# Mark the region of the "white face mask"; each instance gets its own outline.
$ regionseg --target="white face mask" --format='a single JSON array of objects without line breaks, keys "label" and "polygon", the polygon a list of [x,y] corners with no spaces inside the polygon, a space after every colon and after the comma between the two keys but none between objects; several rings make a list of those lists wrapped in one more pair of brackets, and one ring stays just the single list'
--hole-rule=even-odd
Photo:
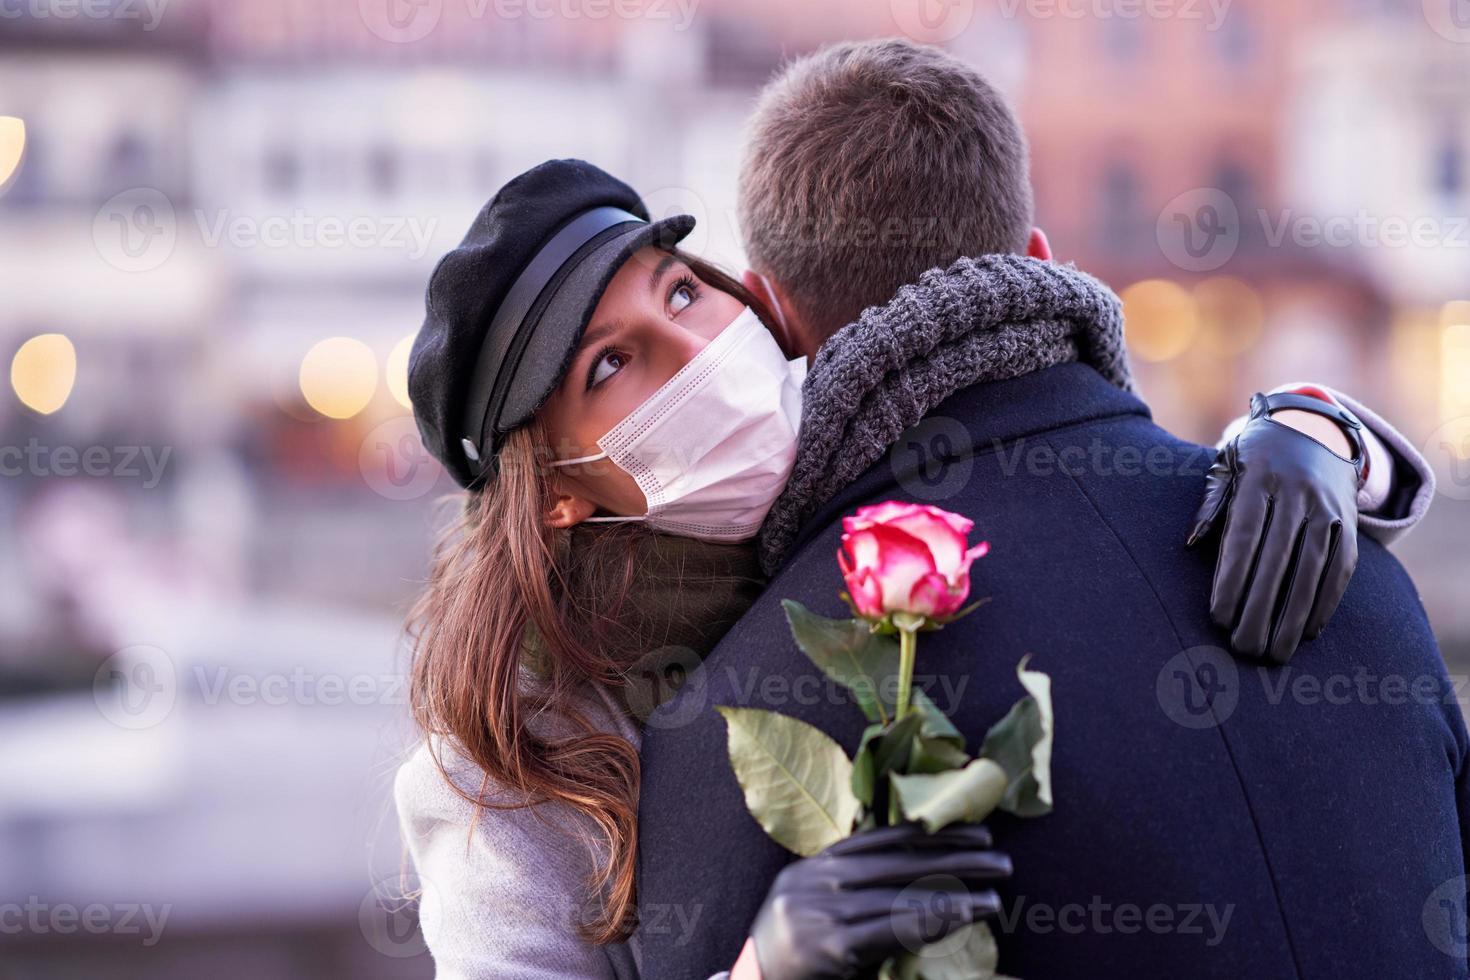
[{"label": "white face mask", "polygon": [[644,521],[660,531],[712,541],[741,541],[753,537],[788,479],[794,463],[801,408],[800,391],[806,372],[805,357],[787,361],[778,344],[748,306],[741,314],[663,386],[597,442],[601,453],[551,463],[555,468],[607,459],[634,477],[647,502],[647,513],[639,516],[587,518],[599,522]]}]

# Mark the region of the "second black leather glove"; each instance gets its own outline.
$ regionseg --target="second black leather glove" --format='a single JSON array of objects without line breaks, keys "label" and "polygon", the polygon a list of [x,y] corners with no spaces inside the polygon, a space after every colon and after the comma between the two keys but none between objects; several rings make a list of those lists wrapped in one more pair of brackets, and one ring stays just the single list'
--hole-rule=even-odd
[{"label": "second black leather glove", "polygon": [[835,844],[815,856],[791,863],[776,877],[750,931],[763,980],[847,980],[875,971],[888,957],[920,949],[960,927],[999,911],[999,900],[994,890],[970,891],[970,887],[1010,876],[1010,858],[991,849],[991,836],[982,825],[954,825],[931,835],[915,824],[865,831]]},{"label": "second black leather glove", "polygon": [[[1211,602],[1213,622],[1231,633],[1231,647],[1240,654],[1286,664],[1303,637],[1314,638],[1330,619],[1349,583],[1357,563],[1358,490],[1362,484],[1361,461],[1348,461],[1307,435],[1271,419],[1270,412],[1283,407],[1310,407],[1304,396],[1254,395],[1248,424],[1221,451],[1207,477],[1207,490],[1188,543],[1192,547],[1224,519]],[[1344,413],[1340,420],[1352,436],[1356,421]]]}]

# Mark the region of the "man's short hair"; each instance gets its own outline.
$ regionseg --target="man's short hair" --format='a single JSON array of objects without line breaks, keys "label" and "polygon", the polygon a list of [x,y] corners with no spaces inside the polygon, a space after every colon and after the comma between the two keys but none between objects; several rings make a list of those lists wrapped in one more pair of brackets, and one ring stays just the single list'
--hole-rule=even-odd
[{"label": "man's short hair", "polygon": [[764,87],[750,123],[739,186],[739,213],[751,268],[776,280],[819,344],[870,305],[883,303],[929,268],[948,265],[961,256],[1025,251],[1033,221],[1026,143],[1018,122],[1002,96],[972,67],[939,49],[896,39],[831,45],[790,64]]}]

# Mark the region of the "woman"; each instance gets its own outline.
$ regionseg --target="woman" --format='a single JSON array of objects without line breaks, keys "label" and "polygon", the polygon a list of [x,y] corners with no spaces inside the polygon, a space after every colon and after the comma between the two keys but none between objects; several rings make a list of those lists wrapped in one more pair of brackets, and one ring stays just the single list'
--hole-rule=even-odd
[{"label": "woman", "polygon": [[[686,215],[649,223],[641,200],[625,185],[581,161],[551,161],[511,181],[481,212],[464,243],[437,266],[427,295],[428,319],[415,347],[409,384],[424,443],[469,492],[461,520],[438,546],[427,590],[413,616],[412,706],[427,741],[400,771],[395,795],[423,892],[422,927],[443,977],[636,977],[633,925],[639,728],[646,692],[629,683],[682,651],[707,652],[752,601],[764,582],[749,542],[785,483],[795,455],[804,361],[789,361],[765,325],[774,322],[764,305],[729,276],[674,248],[694,224]],[[924,925],[897,892],[940,868],[978,889],[1010,870],[979,827],[929,837],[900,828],[871,832],[789,867],[772,887],[732,977],[852,977],[916,943]],[[643,910],[644,928],[698,928],[694,916],[719,910]],[[972,891],[946,930],[995,910],[994,892]]]}]

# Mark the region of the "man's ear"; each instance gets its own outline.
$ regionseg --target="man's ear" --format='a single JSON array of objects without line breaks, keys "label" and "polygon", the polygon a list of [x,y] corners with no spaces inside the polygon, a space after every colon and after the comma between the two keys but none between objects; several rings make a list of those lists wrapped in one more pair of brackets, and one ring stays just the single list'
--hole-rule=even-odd
[{"label": "man's ear", "polygon": [[746,289],[765,304],[771,312],[775,322],[768,325],[779,344],[789,358],[805,353],[801,340],[796,331],[796,326],[788,317],[786,305],[778,287],[763,275],[748,269],[743,273],[741,280]]},{"label": "man's ear", "polygon": [[1046,261],[1053,260],[1052,251],[1045,233],[1038,227],[1032,227],[1026,251],[1027,256]]},{"label": "man's ear", "polygon": [[551,528],[566,529],[581,523],[596,512],[597,506],[591,501],[576,495],[558,490],[556,501],[546,514],[546,522]]}]

